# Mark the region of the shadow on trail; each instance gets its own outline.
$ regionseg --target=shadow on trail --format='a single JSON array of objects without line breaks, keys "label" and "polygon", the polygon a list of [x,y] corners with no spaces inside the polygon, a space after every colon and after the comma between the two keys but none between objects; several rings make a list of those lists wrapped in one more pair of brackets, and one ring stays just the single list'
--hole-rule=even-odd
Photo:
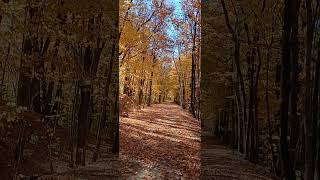
[{"label": "shadow on trail", "polygon": [[[179,106],[167,104],[161,104],[146,108],[140,111],[130,113],[128,118],[121,118],[120,123],[120,159],[132,161],[133,163],[128,163],[127,168],[124,168],[125,173],[130,174],[130,170],[132,171],[130,176],[142,178],[159,178],[182,179],[198,179],[200,172],[200,160],[199,156],[200,152],[200,125],[199,121],[193,118],[186,112],[182,110]],[[137,162],[141,163],[135,167],[131,165]],[[137,169],[139,165],[143,167],[141,170]]]}]

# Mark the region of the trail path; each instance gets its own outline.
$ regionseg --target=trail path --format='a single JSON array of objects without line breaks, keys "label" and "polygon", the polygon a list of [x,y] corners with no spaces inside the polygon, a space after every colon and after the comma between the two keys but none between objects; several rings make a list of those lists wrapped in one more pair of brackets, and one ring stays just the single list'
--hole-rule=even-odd
[{"label": "trail path", "polygon": [[200,171],[200,122],[190,116],[187,112],[182,110],[179,106],[171,104],[159,104],[129,114],[128,118],[121,117],[120,122],[120,155],[122,179],[199,179]]},{"label": "trail path", "polygon": [[188,112],[173,104],[161,104],[148,107],[141,110],[129,113],[129,117],[120,117],[120,152],[119,159],[108,154],[102,154],[98,162],[90,163],[86,167],[81,167],[71,170],[67,168],[63,169],[58,173],[40,178],[46,180],[80,180],[131,179],[135,180],[146,179],[182,179],[191,180],[195,179],[212,180],[272,180],[271,176],[263,168],[244,160],[234,151],[222,145],[218,139],[212,136],[204,128],[201,133],[200,122],[196,119],[192,118]]},{"label": "trail path", "polygon": [[201,141],[201,179],[204,180],[265,180],[270,180],[275,179],[267,172],[266,172],[265,168],[258,165],[255,165],[240,157],[236,150],[232,150],[222,145],[221,144],[218,139],[212,136],[207,136],[202,133]]},{"label": "trail path", "polygon": [[129,117],[121,117],[120,122],[120,171],[122,175],[120,179],[199,179],[201,174],[201,179],[208,179],[227,180],[231,179],[252,180],[256,179],[269,180],[268,174],[258,167],[240,158],[236,153],[222,145],[214,137],[201,135],[200,122],[192,117],[187,111],[182,110],[179,106],[171,104],[160,104],[137,111],[129,113]]}]

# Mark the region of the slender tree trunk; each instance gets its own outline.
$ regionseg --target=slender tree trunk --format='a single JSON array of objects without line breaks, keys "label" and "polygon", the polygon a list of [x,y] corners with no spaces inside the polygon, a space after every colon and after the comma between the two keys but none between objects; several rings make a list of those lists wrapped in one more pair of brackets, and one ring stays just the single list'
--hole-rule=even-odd
[{"label": "slender tree trunk", "polygon": [[242,123],[241,123],[242,121],[240,112],[241,112],[240,108],[241,104],[241,100],[239,90],[239,86],[238,77],[235,84],[235,89],[237,104],[236,102],[237,108],[237,128],[238,128],[237,132],[238,150],[239,152],[243,153],[243,146],[242,142],[243,142],[241,137],[242,137],[243,130],[242,127]]},{"label": "slender tree trunk", "polygon": [[282,49],[281,68],[281,72],[280,101],[280,125],[281,129],[280,136],[280,156],[283,178],[290,180],[295,180],[295,175],[290,158],[289,157],[287,137],[288,125],[288,120],[289,100],[289,96],[291,88],[290,88],[291,56],[292,48],[290,44],[291,36],[290,36],[292,28],[292,18],[294,18],[291,13],[296,14],[297,12],[297,0],[285,0],[284,3],[285,7],[284,8],[284,16],[282,38]]},{"label": "slender tree trunk", "polygon": [[119,153],[119,124],[118,114],[119,106],[119,99],[118,95],[119,87],[116,92],[116,98],[114,104],[115,102],[114,107],[114,118],[116,119],[115,124],[116,122],[115,126],[114,131],[115,129],[115,135],[113,140],[112,149],[112,153],[117,154]]},{"label": "slender tree trunk", "polygon": [[307,23],[306,38],[306,42],[305,65],[305,93],[304,108],[305,117],[304,119],[305,137],[305,180],[313,180],[314,178],[314,143],[314,139],[313,135],[314,133],[312,117],[312,102],[311,97],[312,99],[311,92],[312,87],[311,82],[311,66],[312,54],[314,31],[314,26],[312,6],[312,1],[310,0],[306,0]]},{"label": "slender tree trunk", "polygon": [[196,59],[195,55],[196,43],[197,23],[195,21],[194,27],[193,34],[194,32],[193,37],[192,54],[192,58],[191,75],[191,86],[190,103],[190,108],[191,114],[192,114],[194,118],[196,118],[195,105],[195,98],[196,80]]},{"label": "slender tree trunk", "polygon": [[140,81],[139,92],[138,99],[139,97],[138,102],[140,107],[141,106],[143,101],[143,96],[144,92],[143,92],[145,80],[144,75],[145,77],[144,63],[145,65],[145,57],[143,54],[142,63],[143,68],[141,77]]},{"label": "slender tree trunk", "polygon": [[268,139],[270,146],[271,155],[272,169],[273,174],[276,175],[276,168],[275,153],[273,149],[272,134],[272,130],[270,114],[269,94],[269,70],[271,58],[271,46],[273,42],[273,38],[272,36],[272,40],[269,47],[268,46],[267,59],[266,76],[265,96],[266,108],[267,117],[268,131]]},{"label": "slender tree trunk", "polygon": [[[314,99],[314,101],[318,101],[313,103],[317,103],[316,104],[317,109],[313,111],[318,113],[314,114],[314,118],[316,130],[314,133],[315,133],[316,141],[315,143],[316,149],[315,153],[316,151],[315,157],[316,155],[315,166],[315,179],[320,179],[320,127],[319,108],[319,88],[320,82],[319,84],[320,76],[320,50],[318,46],[317,68],[316,69],[315,80]],[[313,108],[315,108],[314,106]]]},{"label": "slender tree trunk", "polygon": [[258,59],[257,71],[256,72],[255,78],[254,97],[254,125],[253,123],[254,131],[252,132],[253,140],[252,146],[253,152],[253,156],[251,159],[255,162],[257,162],[258,158],[258,150],[259,132],[259,128],[258,119],[259,115],[258,111],[259,101],[258,97],[259,93],[259,80],[261,68],[262,59],[260,49],[260,47],[257,47]]},{"label": "slender tree trunk", "polygon": [[148,104],[146,105],[151,106],[152,100],[152,90],[153,76],[153,72],[152,70],[150,79],[149,84],[149,91],[148,100]]},{"label": "slender tree trunk", "polygon": [[76,122],[78,109],[79,101],[78,103],[79,97],[79,84],[78,86],[79,81],[77,79],[74,85],[75,90],[74,91],[74,98],[72,110],[72,116],[70,128],[70,165],[68,166],[73,167],[74,165],[74,140],[76,139],[75,136],[77,135],[75,131],[76,129]]},{"label": "slender tree trunk", "polygon": [[[95,162],[97,160],[99,153],[103,131],[105,127],[105,124],[107,120],[107,99],[104,99],[102,105],[102,114],[100,120],[99,119],[99,124],[97,136],[97,142],[94,154],[93,155],[93,162]],[[114,58],[116,42],[113,42],[112,46],[111,57],[108,68],[106,68],[105,72],[105,76],[107,76],[106,86],[105,89],[104,93],[104,97],[108,97],[109,95],[110,88],[112,76],[113,69],[114,63]]]},{"label": "slender tree trunk", "polygon": [[255,51],[253,50],[252,49],[250,55],[251,56],[247,55],[248,65],[248,79],[250,80],[249,93],[249,101],[248,108],[249,110],[246,135],[247,140],[246,141],[246,157],[248,157],[250,161],[252,160],[251,157],[252,152],[253,154],[253,150],[251,146],[252,141],[252,137],[253,125],[254,111],[253,113],[254,103],[254,61]]},{"label": "slender tree trunk", "polygon": [[299,46],[298,33],[299,35],[298,28],[298,21],[299,7],[300,5],[298,1],[297,4],[297,11],[292,21],[292,34],[291,39],[292,49],[291,66],[292,70],[291,75],[291,84],[290,105],[290,116],[289,118],[291,126],[291,130],[290,139],[291,143],[290,143],[292,147],[296,146],[297,141],[298,137],[299,125],[299,121],[297,113],[297,103],[298,99],[297,94],[298,78],[299,74],[298,70],[299,50]]},{"label": "slender tree trunk", "polygon": [[152,90],[153,78],[154,74],[153,70],[154,72],[154,67],[156,62],[156,58],[154,53],[153,55],[152,66],[151,75],[149,83],[149,95],[148,102],[148,106],[151,106],[152,100]]},{"label": "slender tree trunk", "polygon": [[78,117],[78,136],[77,145],[76,160],[76,164],[79,165],[80,163],[84,166],[85,165],[86,149],[86,143],[88,115],[88,109],[90,104],[91,94],[91,86],[88,84],[84,84],[87,82],[81,82],[84,83],[80,85],[80,96],[81,100],[80,101],[81,103],[79,108]]},{"label": "slender tree trunk", "polygon": [[[240,91],[242,96],[242,101],[243,121],[244,127],[247,121],[247,108],[246,95],[244,81],[243,75],[241,71],[240,58],[240,43],[238,38],[238,34],[234,30],[231,25],[229,19],[228,13],[224,0],[221,0],[221,2],[223,10],[226,23],[226,24],[231,35],[234,43],[234,61],[236,66],[237,74],[239,78],[240,87]],[[246,130],[244,130],[243,137],[242,137],[244,148],[244,152],[246,155],[246,138],[245,133],[246,135]]]},{"label": "slender tree trunk", "polygon": [[11,47],[11,43],[10,45],[9,43],[6,56],[2,69],[1,81],[0,88],[0,104],[1,102],[4,98],[3,95],[4,97],[4,89],[5,73],[7,68],[7,64],[9,57]]},{"label": "slender tree trunk", "polygon": [[[319,140],[319,137],[315,136],[317,135],[316,129],[317,131],[318,123],[319,111],[318,113],[319,106],[318,108],[319,102],[319,84],[320,64],[318,61],[316,64],[316,69],[314,83],[313,100],[313,107],[312,105],[313,113],[314,133],[314,146],[315,150],[319,149],[318,145],[319,145],[317,141]],[[319,169],[317,162],[318,155],[317,151],[316,151],[315,152],[315,157],[314,164],[315,170],[314,174],[318,173],[318,167]],[[319,49],[318,51],[320,51]],[[318,175],[319,177],[319,174]]]},{"label": "slender tree trunk", "polygon": [[31,78],[26,74],[31,74],[30,67],[30,60],[29,56],[31,55],[32,46],[30,37],[26,37],[23,41],[22,49],[23,53],[22,57],[21,58],[21,62],[19,76],[18,83],[17,102],[18,105],[28,107],[29,109],[30,103],[30,90]]}]

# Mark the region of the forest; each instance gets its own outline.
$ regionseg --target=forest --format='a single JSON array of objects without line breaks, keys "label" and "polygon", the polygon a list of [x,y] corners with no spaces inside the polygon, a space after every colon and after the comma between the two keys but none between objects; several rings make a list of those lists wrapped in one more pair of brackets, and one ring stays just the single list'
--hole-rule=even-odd
[{"label": "forest", "polygon": [[120,1],[120,45],[119,43],[120,79],[119,83],[121,103],[120,113],[125,113],[132,108],[137,109],[154,104],[166,102],[174,102],[181,105],[182,109],[188,109],[194,117],[199,117],[199,113],[200,73],[200,1],[196,0],[190,1],[181,1],[182,6],[178,13],[173,13],[176,7],[164,0],[154,1],[148,3],[144,0],[131,1]]},{"label": "forest", "polygon": [[299,179],[312,180],[320,178],[320,158],[319,81],[320,60],[319,21],[319,1],[311,0],[291,0],[257,1],[247,0],[243,1],[225,0],[207,1],[202,4],[201,88],[201,108],[202,132],[209,132],[213,133],[228,146],[239,152],[246,159],[253,163],[266,167],[274,176],[283,179]]},{"label": "forest", "polygon": [[[102,0],[88,1],[42,0],[0,0],[0,70],[1,74],[0,91],[0,149],[1,155],[0,162],[1,166],[0,171],[1,179],[53,178],[60,179],[71,174],[77,177],[87,176],[91,177],[92,173],[103,172],[112,162],[116,162],[119,150],[118,106],[118,22],[119,4],[115,1]],[[95,161],[102,161],[106,164],[102,167],[97,167],[97,172],[91,172],[86,169],[79,171],[79,167],[85,167]],[[118,173],[114,171],[103,176],[107,177],[117,177]]]},{"label": "forest", "polygon": [[86,179],[90,180],[109,179],[257,179],[320,180],[320,9],[319,0],[240,0],[91,0],[0,0],[0,177],[5,180],[50,179]]},{"label": "forest", "polygon": [[120,0],[119,33],[121,34],[119,42],[119,71],[120,123],[120,153],[119,157],[121,170],[121,178],[126,179],[199,179],[200,169],[200,54],[200,0]]}]

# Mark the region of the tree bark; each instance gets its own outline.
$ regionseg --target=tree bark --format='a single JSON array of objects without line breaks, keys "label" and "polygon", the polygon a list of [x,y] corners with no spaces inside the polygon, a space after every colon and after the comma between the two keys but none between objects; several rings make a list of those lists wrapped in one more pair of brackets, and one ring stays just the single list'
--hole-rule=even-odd
[{"label": "tree bark", "polygon": [[156,58],[154,53],[153,55],[152,66],[151,75],[149,83],[149,89],[148,104],[146,105],[151,106],[152,100],[152,88],[153,80],[154,72],[153,72],[156,61]]},{"label": "tree bark", "polygon": [[196,43],[197,25],[197,22],[195,21],[193,29],[193,35],[192,40],[193,38],[192,51],[192,58],[191,75],[191,86],[190,103],[190,109],[191,113],[195,119],[196,117],[195,103],[196,96],[195,98],[196,84],[196,59],[195,55]]},{"label": "tree bark", "polygon": [[295,180],[295,175],[290,158],[289,157],[287,137],[288,125],[289,96],[291,90],[290,85],[291,59],[292,47],[290,43],[291,37],[290,35],[292,30],[292,23],[294,16],[297,12],[297,8],[298,0],[284,0],[284,18],[283,22],[282,43],[281,71],[280,100],[280,125],[281,129],[280,136],[280,157],[281,161],[282,173],[284,178],[290,180]]},{"label": "tree bark", "polygon": [[99,121],[99,124],[97,136],[97,142],[95,150],[93,157],[93,162],[95,162],[97,160],[99,153],[103,131],[103,130],[105,127],[105,123],[107,120],[107,98],[109,95],[110,88],[112,75],[114,63],[114,58],[116,42],[113,42],[112,46],[111,57],[108,68],[106,68],[105,72],[105,76],[107,76],[106,87],[105,86],[104,99],[102,105],[102,113],[101,117]]},{"label": "tree bark", "polygon": [[313,135],[314,133],[312,115],[312,102],[311,97],[312,99],[311,92],[312,87],[311,82],[311,66],[312,54],[314,31],[314,25],[312,6],[312,0],[306,0],[307,25],[306,35],[305,64],[305,92],[304,107],[304,111],[305,119],[304,117],[305,143],[305,177],[304,175],[305,180],[313,180],[314,178],[314,139]]}]

